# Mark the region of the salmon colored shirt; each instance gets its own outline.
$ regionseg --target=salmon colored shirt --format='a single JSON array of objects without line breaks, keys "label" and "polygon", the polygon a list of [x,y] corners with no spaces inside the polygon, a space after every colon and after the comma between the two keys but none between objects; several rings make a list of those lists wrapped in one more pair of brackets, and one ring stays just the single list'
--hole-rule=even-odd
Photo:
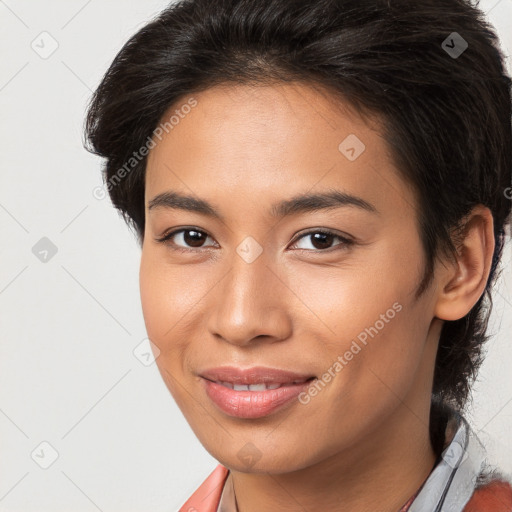
[{"label": "salmon colored shirt", "polygon": [[[480,442],[463,417],[455,412],[446,429],[444,450],[429,476],[416,492],[397,512],[512,512],[512,485],[507,477],[490,477],[491,473],[485,461],[485,452]],[[219,464],[180,509],[180,512],[239,512],[236,502],[229,469]]]}]

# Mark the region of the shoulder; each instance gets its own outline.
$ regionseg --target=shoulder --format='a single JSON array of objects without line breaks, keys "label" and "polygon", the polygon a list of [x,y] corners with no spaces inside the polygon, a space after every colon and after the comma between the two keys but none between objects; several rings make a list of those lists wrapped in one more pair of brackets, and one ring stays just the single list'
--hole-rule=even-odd
[{"label": "shoulder", "polygon": [[228,476],[229,470],[219,463],[215,468],[196,490],[183,506],[179,510],[179,512],[216,512],[227,476]]},{"label": "shoulder", "polygon": [[497,477],[489,480],[477,486],[471,498],[464,508],[463,512],[512,512],[512,486],[510,481],[503,477]]}]

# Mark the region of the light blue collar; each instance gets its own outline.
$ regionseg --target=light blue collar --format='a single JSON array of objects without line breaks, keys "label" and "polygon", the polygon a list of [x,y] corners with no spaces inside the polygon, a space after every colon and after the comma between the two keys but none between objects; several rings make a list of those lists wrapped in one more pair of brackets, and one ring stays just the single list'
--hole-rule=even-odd
[{"label": "light blue collar", "polygon": [[465,419],[455,411],[451,419],[457,429],[452,440],[442,453],[442,458],[428,477],[417,496],[407,512],[462,512],[473,493],[479,476],[484,467],[485,461],[485,449]]}]

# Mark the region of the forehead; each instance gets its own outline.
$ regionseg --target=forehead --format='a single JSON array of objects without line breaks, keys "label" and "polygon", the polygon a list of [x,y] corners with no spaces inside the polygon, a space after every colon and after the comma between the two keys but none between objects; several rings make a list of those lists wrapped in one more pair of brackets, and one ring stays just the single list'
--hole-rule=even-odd
[{"label": "forehead", "polygon": [[410,205],[413,199],[396,171],[388,146],[382,136],[381,124],[378,118],[363,118],[348,104],[321,88],[300,82],[269,85],[221,85],[180,99],[162,116],[161,125],[173,117],[172,128],[165,129],[148,156],[146,180],[146,202],[155,194],[168,188],[197,193],[204,196],[237,194],[237,197],[273,196],[294,195],[314,187],[342,189],[366,198],[371,202],[386,200],[397,202],[401,199]]},{"label": "forehead", "polygon": [[[351,104],[342,100],[340,96],[318,84],[306,82],[276,82],[268,84],[253,83],[241,84],[226,83],[206,89],[195,95],[196,99],[202,103],[202,112],[213,120],[218,121],[226,117],[230,109],[236,109],[240,115],[255,116],[261,121],[269,121],[284,115],[288,120],[306,120],[313,114],[317,115],[333,129],[336,123],[335,113],[339,113],[357,123],[362,121],[359,114]],[[189,97],[185,96],[168,110],[172,111]]]}]

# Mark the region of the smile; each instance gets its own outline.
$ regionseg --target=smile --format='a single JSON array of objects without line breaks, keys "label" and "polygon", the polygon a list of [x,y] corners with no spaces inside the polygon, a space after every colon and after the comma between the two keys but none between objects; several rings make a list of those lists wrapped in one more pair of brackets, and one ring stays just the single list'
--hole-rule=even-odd
[{"label": "smile", "polygon": [[215,381],[215,383],[236,391],[253,391],[253,392],[277,389],[284,386],[288,386],[301,384],[313,378],[305,380],[299,381],[294,381],[290,383],[265,383],[265,382],[246,385],[242,384],[238,384],[230,382],[224,381]]}]

